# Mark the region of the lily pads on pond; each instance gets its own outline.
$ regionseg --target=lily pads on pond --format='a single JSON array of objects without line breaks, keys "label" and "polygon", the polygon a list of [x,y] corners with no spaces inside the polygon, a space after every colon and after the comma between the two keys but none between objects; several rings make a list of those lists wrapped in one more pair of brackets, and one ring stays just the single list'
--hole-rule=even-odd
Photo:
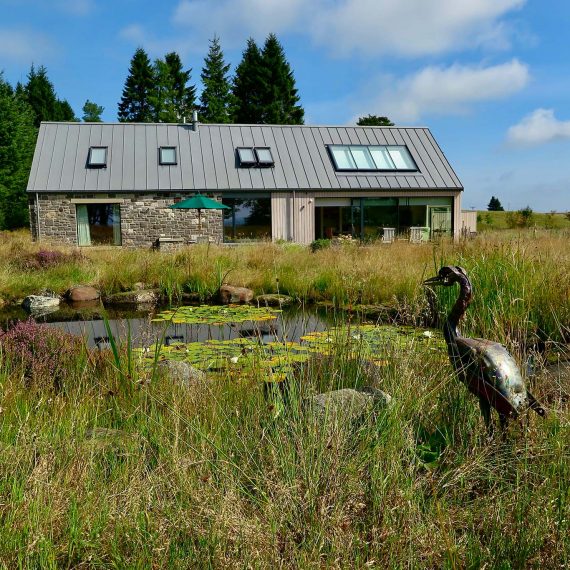
[{"label": "lily pads on pond", "polygon": [[167,322],[175,324],[202,324],[221,325],[231,323],[240,323],[248,321],[256,321],[254,322],[275,320],[282,311],[265,307],[255,307],[247,305],[201,305],[199,306],[181,306],[174,310],[163,311],[159,313],[153,318],[153,322]]}]

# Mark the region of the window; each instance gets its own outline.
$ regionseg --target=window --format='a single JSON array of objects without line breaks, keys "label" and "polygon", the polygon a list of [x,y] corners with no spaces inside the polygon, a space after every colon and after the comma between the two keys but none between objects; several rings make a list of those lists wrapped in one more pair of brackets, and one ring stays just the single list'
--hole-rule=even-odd
[{"label": "window", "polygon": [[244,167],[266,167],[274,165],[274,161],[270,147],[237,147],[236,149],[239,161],[239,166]]},{"label": "window", "polygon": [[270,166],[274,164],[274,161],[272,156],[271,149],[267,147],[255,147],[255,152],[257,159],[258,164],[261,166]]},{"label": "window", "polygon": [[92,146],[89,151],[88,160],[88,166],[93,167],[106,167],[107,163],[107,147],[98,147]]},{"label": "window", "polygon": [[238,147],[237,150],[240,166],[254,166],[257,162],[254,152],[253,148],[249,147]]},{"label": "window", "polygon": [[121,224],[120,205],[117,203],[94,203],[92,204],[77,204],[76,209],[77,231],[77,240],[79,246],[101,245],[121,245]]},{"label": "window", "polygon": [[160,147],[159,152],[159,165],[177,165],[176,147]]},{"label": "window", "polygon": [[418,169],[406,146],[352,145],[329,145],[328,149],[332,159],[336,171],[417,171]]}]

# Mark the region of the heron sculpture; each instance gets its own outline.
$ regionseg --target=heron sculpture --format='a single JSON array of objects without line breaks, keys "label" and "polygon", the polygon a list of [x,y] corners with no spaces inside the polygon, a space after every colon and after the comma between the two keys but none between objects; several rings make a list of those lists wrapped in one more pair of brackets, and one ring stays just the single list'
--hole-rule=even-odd
[{"label": "heron sculpture", "polygon": [[452,286],[458,282],[460,287],[459,295],[443,326],[443,331],[451,363],[459,378],[473,394],[478,397],[482,415],[487,426],[491,428],[491,407],[498,411],[501,428],[505,428],[508,418],[516,418],[521,412],[530,407],[541,416],[545,416],[545,410],[527,389],[517,364],[503,345],[489,340],[465,338],[459,332],[458,325],[472,299],[472,287],[466,271],[458,266],[445,266],[439,270],[438,275],[425,281],[424,285],[430,287],[435,285]]}]

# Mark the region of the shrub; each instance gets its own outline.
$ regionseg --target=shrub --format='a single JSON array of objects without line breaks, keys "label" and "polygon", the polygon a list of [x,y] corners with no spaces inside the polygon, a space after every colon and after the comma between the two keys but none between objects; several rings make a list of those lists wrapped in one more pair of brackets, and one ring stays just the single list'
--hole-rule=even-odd
[{"label": "shrub", "polygon": [[42,269],[58,266],[64,263],[82,261],[83,257],[80,252],[66,253],[56,250],[50,250],[40,249],[38,252],[32,253],[22,258],[19,265],[24,269],[29,269],[33,270]]},{"label": "shrub", "polygon": [[315,239],[310,245],[311,250],[312,252],[316,252],[316,251],[328,248],[331,246],[331,240],[329,239]]},{"label": "shrub", "polygon": [[27,321],[21,321],[5,332],[0,329],[0,344],[2,356],[12,367],[21,371],[27,385],[50,386],[59,389],[73,367],[82,351],[82,343],[81,339],[64,331],[37,323],[30,317]]}]

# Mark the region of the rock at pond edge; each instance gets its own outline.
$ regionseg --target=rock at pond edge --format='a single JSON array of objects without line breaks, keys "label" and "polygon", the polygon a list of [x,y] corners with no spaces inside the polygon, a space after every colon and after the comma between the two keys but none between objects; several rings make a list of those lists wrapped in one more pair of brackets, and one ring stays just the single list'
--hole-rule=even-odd
[{"label": "rock at pond edge", "polygon": [[59,297],[48,296],[38,295],[30,295],[23,300],[22,305],[24,309],[30,312],[36,312],[55,307],[59,306],[60,302]]},{"label": "rock at pond edge", "polygon": [[279,294],[263,294],[255,297],[255,301],[258,306],[267,306],[271,307],[276,306],[280,307],[289,305],[293,302],[293,298],[287,295]]},{"label": "rock at pond edge", "polygon": [[229,304],[248,303],[252,301],[255,293],[250,289],[243,287],[236,287],[228,285],[221,285],[219,292],[219,299],[222,304]]},{"label": "rock at pond edge", "polygon": [[205,382],[207,377],[206,373],[196,368],[185,362],[181,361],[167,359],[158,363],[158,372],[160,376],[163,376],[187,388],[200,385]]},{"label": "rock at pond edge", "polygon": [[89,286],[81,285],[79,286],[73,287],[68,290],[65,295],[67,299],[73,302],[93,301],[100,298],[100,293],[96,288]]}]

